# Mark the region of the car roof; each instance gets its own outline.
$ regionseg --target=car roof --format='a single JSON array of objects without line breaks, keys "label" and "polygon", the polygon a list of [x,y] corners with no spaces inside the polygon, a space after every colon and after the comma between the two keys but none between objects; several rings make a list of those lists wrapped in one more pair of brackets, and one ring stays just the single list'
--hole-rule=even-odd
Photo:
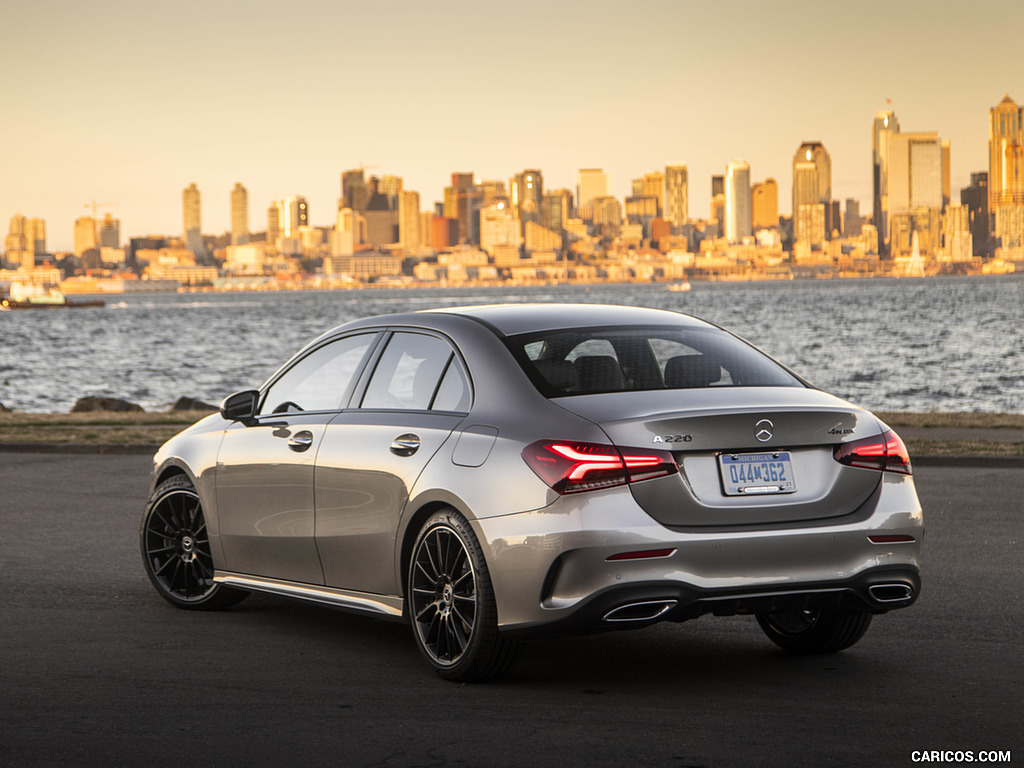
[{"label": "car roof", "polygon": [[509,335],[570,328],[583,328],[617,326],[650,326],[681,325],[710,327],[707,323],[682,313],[666,310],[603,304],[576,304],[534,303],[530,304],[503,304],[470,306],[424,310],[420,314],[450,314],[472,318],[489,326],[502,335]]}]

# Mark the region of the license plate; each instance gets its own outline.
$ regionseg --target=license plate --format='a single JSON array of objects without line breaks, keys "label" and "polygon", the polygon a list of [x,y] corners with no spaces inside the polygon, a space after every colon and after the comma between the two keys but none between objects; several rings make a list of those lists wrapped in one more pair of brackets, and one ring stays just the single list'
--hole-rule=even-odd
[{"label": "license plate", "polygon": [[792,493],[796,491],[789,452],[765,452],[765,453],[723,454],[719,456],[720,473],[725,494],[729,496]]}]

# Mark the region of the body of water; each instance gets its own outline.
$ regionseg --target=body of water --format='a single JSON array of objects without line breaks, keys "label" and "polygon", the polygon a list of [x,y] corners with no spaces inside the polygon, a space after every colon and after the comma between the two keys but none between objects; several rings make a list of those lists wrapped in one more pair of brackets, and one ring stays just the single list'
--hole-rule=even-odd
[{"label": "body of water", "polygon": [[426,308],[505,302],[574,302],[623,304],[680,310],[724,326],[752,342],[821,388],[873,410],[1024,412],[1024,275],[992,277],[731,283],[695,283],[691,292],[676,294],[657,284],[308,292],[164,294],[111,296],[103,309],[0,312],[0,403],[17,411],[67,412],[78,398],[87,395],[119,397],[142,405],[147,410],[165,410],[181,395],[216,403],[233,391],[256,387],[297,349],[324,330],[358,317]]}]

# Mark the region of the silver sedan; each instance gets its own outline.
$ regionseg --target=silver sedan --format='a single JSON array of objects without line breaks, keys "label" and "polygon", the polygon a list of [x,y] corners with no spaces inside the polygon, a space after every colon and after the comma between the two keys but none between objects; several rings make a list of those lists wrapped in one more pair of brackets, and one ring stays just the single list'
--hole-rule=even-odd
[{"label": "silver sedan", "polygon": [[231,394],[216,413],[169,440],[154,457],[152,493],[140,529],[145,570],[162,598],[183,609],[227,608],[253,591],[271,592],[409,622],[422,657],[446,680],[477,681],[498,677],[514,664],[522,638],[635,627],[712,615],[753,614],[770,640],[790,652],[837,652],[859,641],[874,615],[911,605],[920,593],[919,555],[924,524],[907,451],[899,437],[869,412],[819,390],[741,339],[717,326],[675,312],[614,306],[549,304],[483,306],[390,315],[346,323],[309,343],[258,389]]}]

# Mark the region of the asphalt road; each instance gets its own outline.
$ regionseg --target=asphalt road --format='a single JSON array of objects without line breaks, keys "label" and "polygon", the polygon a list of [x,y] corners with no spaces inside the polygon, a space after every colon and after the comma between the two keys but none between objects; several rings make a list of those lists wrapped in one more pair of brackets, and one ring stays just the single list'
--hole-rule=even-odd
[{"label": "asphalt road", "polygon": [[442,682],[420,661],[406,626],[259,595],[228,612],[208,614],[178,611],[159,599],[141,570],[136,533],[147,490],[148,459],[141,456],[0,454],[0,766],[47,765],[160,766],[705,766],[911,766],[917,750],[1010,751],[1014,762],[1023,762],[1024,616],[1021,591],[1024,469],[922,467],[916,476],[926,515],[924,590],[917,606],[876,618],[866,637],[850,651],[828,657],[794,658],[777,651],[749,618],[713,618],[637,631],[532,643],[511,675],[496,684],[467,686]]}]

